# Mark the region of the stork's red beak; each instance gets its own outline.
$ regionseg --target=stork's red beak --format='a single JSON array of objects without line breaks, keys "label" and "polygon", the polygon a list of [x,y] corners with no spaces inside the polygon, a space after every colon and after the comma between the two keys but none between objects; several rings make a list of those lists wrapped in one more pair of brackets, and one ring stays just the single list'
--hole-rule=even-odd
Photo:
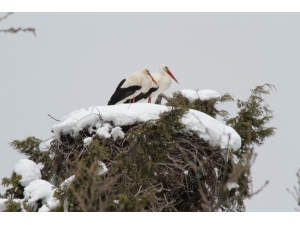
[{"label": "stork's red beak", "polygon": [[153,82],[158,86],[157,82],[155,81],[151,74],[149,74]]},{"label": "stork's red beak", "polygon": [[168,70],[167,73],[171,76],[173,80],[177,82],[179,85],[179,83],[172,73]]}]

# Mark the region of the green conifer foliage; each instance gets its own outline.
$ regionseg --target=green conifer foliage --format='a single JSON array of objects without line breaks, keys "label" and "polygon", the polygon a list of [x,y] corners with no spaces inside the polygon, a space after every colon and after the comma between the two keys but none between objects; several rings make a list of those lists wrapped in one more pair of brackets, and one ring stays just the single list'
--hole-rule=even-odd
[{"label": "green conifer foliage", "polygon": [[270,84],[265,84],[257,87],[255,89],[251,90],[251,94],[247,101],[237,100],[237,106],[239,110],[236,116],[227,120],[226,123],[233,128],[238,132],[242,139],[242,146],[239,152],[243,154],[249,151],[253,150],[255,145],[259,146],[263,144],[265,139],[275,134],[275,127],[266,127],[266,125],[273,117],[273,112],[269,109],[269,105],[265,103],[263,96],[269,94],[271,89],[276,88]]},{"label": "green conifer foliage", "polygon": [[[250,169],[253,157],[254,146],[262,145],[265,139],[275,134],[275,127],[267,127],[267,123],[272,119],[273,115],[267,104],[263,104],[265,96],[273,86],[266,84],[252,90],[249,99],[245,101],[237,100],[238,111],[236,116],[231,118],[227,111],[218,108],[220,103],[233,101],[232,96],[226,93],[219,98],[203,101],[199,98],[190,103],[180,92],[175,92],[166,104],[170,109],[161,113],[159,119],[121,127],[126,137],[117,140],[101,138],[94,132],[90,133],[88,127],[81,131],[77,137],[73,138],[69,135],[61,135],[60,140],[52,140],[49,151],[42,151],[38,148],[42,140],[32,137],[28,138],[23,141],[13,141],[10,145],[37,163],[40,162],[47,166],[42,169],[43,179],[55,184],[56,191],[54,195],[60,202],[59,206],[52,211],[146,211],[245,211],[244,199],[251,196],[249,189],[251,182],[251,176]],[[240,135],[242,139],[242,148],[234,153],[229,149],[222,149],[217,146],[212,146],[192,132],[187,133],[182,119],[189,109],[198,110],[209,115],[214,118],[221,116],[227,124],[233,127]],[[21,197],[23,189],[19,184],[20,177],[3,178],[3,184],[14,186],[6,191],[5,197],[12,198]],[[61,182],[74,175],[74,180],[69,184],[62,187]],[[86,147],[82,140],[87,137],[92,137],[93,141]],[[99,161],[103,162],[109,169],[104,173],[98,173],[102,169]],[[9,203],[8,210],[19,209],[16,205]],[[235,183],[239,186],[231,189],[227,187],[231,183]]]},{"label": "green conifer foliage", "polygon": [[4,204],[5,208],[4,212],[22,212],[22,210],[21,203],[13,201],[13,199],[11,199],[7,200]]},{"label": "green conifer foliage", "polygon": [[199,98],[191,102],[185,97],[183,95],[181,92],[175,92],[174,94],[173,92],[173,97],[168,100],[170,101],[166,103],[166,105],[171,106],[176,106],[185,109],[192,109],[200,111],[209,115],[214,118],[218,117],[216,116],[218,115],[224,118],[228,118],[229,114],[226,110],[221,110],[217,109],[217,105],[218,103],[234,101],[233,97],[229,94],[227,93],[222,96],[219,98],[212,99],[208,100],[203,100],[203,101]]},{"label": "green conifer foliage", "polygon": [[24,187],[18,182],[20,181],[22,177],[14,172],[13,172],[10,178],[3,178],[2,183],[3,186],[8,187],[11,185],[12,187],[7,189],[3,196],[5,198],[10,198],[12,199],[17,198],[21,198],[25,197],[23,195]]},{"label": "green conifer foliage", "polygon": [[48,151],[43,151],[40,149],[40,145],[43,141],[39,139],[34,137],[29,137],[21,141],[19,140],[15,140],[10,143],[11,148],[12,147],[20,153],[25,155],[31,160],[35,162],[36,164],[41,163],[45,166],[43,168],[41,171],[42,179],[46,180],[50,179],[53,173],[53,165],[52,160],[50,156],[50,152]]}]

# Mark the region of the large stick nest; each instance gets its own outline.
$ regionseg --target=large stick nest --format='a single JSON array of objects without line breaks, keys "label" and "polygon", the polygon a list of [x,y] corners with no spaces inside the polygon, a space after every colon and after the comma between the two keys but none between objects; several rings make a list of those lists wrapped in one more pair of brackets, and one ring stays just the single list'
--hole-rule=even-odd
[{"label": "large stick nest", "polygon": [[145,211],[213,211],[220,207],[221,202],[219,197],[220,192],[224,191],[224,187],[219,186],[223,183],[224,176],[222,174],[228,165],[224,159],[224,154],[225,150],[218,147],[213,147],[204,141],[195,134],[179,133],[172,137],[174,141],[173,145],[168,151],[167,157],[165,161],[155,162],[156,168],[154,175],[155,179],[149,179],[149,182],[136,182],[130,175],[119,168],[111,170],[115,162],[116,157],[122,155],[125,161],[127,157],[132,157],[131,163],[136,164],[138,159],[131,156],[134,154],[134,146],[130,146],[128,140],[128,135],[138,124],[130,126],[123,126],[122,129],[125,135],[124,139],[116,139],[118,140],[100,138],[94,132],[90,134],[87,128],[80,132],[76,138],[73,138],[69,135],[61,135],[61,141],[54,140],[51,145],[51,149],[57,177],[60,182],[73,175],[77,164],[75,163],[88,156],[89,146],[84,146],[83,139],[87,137],[93,137],[93,141],[98,140],[101,146],[109,148],[110,152],[109,156],[101,159],[108,169],[109,173],[102,175],[105,183],[105,178],[113,175],[122,174],[106,191],[102,199],[106,200],[106,209],[102,207],[96,209],[109,210],[125,210],[121,209],[108,207],[120,192],[118,188],[122,185],[126,187],[139,187],[133,188],[130,192],[131,197],[139,199],[148,195],[150,190],[154,193],[154,198],[142,209],[135,209]]}]

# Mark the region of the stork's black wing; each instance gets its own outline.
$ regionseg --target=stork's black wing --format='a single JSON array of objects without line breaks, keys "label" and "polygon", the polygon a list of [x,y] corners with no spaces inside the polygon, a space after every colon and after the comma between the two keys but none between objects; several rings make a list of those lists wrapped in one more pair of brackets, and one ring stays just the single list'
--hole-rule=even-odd
[{"label": "stork's black wing", "polygon": [[126,98],[136,92],[136,91],[141,89],[141,86],[132,86],[124,88],[121,88],[121,87],[124,83],[126,80],[127,79],[123,79],[119,84],[116,89],[114,93],[111,97],[108,103],[108,105],[114,105],[118,102]]},{"label": "stork's black wing", "polygon": [[[139,95],[135,97],[135,102],[137,102],[142,99],[147,99],[151,94],[157,90],[158,90],[159,87],[152,87],[147,91],[149,92],[144,93],[140,93]],[[124,103],[129,103],[130,100],[128,100]]]}]

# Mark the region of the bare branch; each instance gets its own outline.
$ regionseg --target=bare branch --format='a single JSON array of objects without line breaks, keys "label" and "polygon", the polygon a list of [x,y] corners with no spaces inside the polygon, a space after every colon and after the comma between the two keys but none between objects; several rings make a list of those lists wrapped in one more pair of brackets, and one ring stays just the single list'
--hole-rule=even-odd
[{"label": "bare branch", "polygon": [[60,120],[55,119],[55,118],[48,114],[48,116],[57,121],[60,122]]},{"label": "bare branch", "polygon": [[162,98],[167,99],[165,100],[170,101],[170,98],[165,95],[164,93],[160,93],[157,97],[156,102],[155,100],[155,104],[161,104],[161,102]]},{"label": "bare branch", "polygon": [[1,30],[0,31],[1,32],[3,32],[16,33],[20,31],[21,31],[28,32],[26,31],[32,32],[36,37],[35,28],[29,28],[31,27],[27,28],[16,28],[10,27],[12,28]]},{"label": "bare branch", "polygon": [[5,19],[10,15],[14,13],[13,12],[9,12],[2,17],[0,17],[0,22]]},{"label": "bare branch", "polygon": [[250,195],[250,197],[251,197],[259,193],[268,185],[269,181],[266,181],[264,185],[259,189],[255,192]]}]

